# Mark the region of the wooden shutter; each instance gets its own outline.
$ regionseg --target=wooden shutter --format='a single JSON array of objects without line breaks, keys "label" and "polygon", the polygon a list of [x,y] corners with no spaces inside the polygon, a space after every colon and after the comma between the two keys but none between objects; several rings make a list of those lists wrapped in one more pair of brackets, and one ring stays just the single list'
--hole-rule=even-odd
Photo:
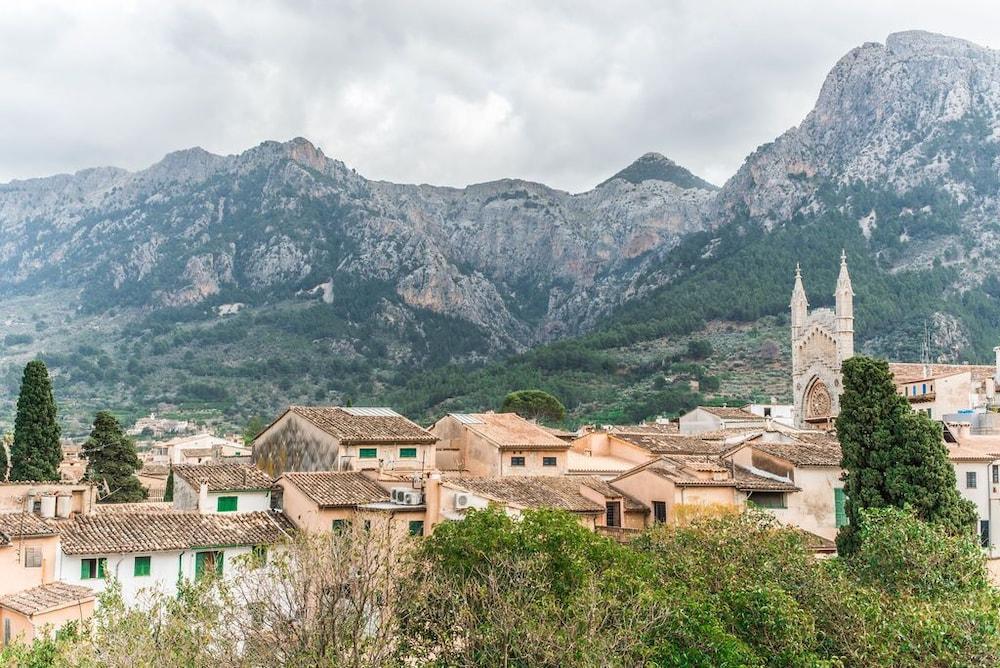
[{"label": "wooden shutter", "polygon": [[835,502],[835,524],[837,528],[839,528],[848,524],[848,520],[845,507],[846,497],[844,490],[841,488],[834,488]]}]

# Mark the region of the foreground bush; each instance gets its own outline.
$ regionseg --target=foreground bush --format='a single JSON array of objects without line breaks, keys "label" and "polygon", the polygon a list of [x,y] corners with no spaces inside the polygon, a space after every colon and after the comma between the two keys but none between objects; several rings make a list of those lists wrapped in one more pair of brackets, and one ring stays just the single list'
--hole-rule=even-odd
[{"label": "foreground bush", "polygon": [[[625,546],[584,529],[571,514],[554,511],[527,512],[517,521],[498,511],[470,511],[465,521],[440,525],[432,536],[403,549],[373,532],[302,538],[233,580],[187,586],[177,598],[153,597],[140,610],[123,608],[112,587],[92,621],[53,640],[4,651],[9,664],[21,666],[352,666],[529,667],[692,666],[811,667],[858,666],[1000,666],[1000,595],[986,581],[982,557],[971,538],[956,538],[902,510],[884,509],[861,515],[861,548],[848,559],[816,560],[799,531],[780,527],[762,511],[694,519],[686,526],[660,526]],[[385,554],[404,555],[386,569]]]}]

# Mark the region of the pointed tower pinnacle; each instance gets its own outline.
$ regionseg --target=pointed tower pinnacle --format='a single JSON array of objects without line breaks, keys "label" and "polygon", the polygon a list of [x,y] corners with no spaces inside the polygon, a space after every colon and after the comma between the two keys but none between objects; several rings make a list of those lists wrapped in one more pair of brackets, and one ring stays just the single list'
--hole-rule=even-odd
[{"label": "pointed tower pinnacle", "polygon": [[795,272],[795,277],[792,295],[790,304],[791,312],[791,322],[793,341],[801,332],[801,328],[805,326],[808,309],[808,302],[803,285],[800,267],[797,262]]},{"label": "pointed tower pinnacle", "polygon": [[840,270],[835,293],[835,306],[838,354],[840,361],[850,358],[854,355],[853,297],[854,295],[846,259],[846,252],[842,249]]}]

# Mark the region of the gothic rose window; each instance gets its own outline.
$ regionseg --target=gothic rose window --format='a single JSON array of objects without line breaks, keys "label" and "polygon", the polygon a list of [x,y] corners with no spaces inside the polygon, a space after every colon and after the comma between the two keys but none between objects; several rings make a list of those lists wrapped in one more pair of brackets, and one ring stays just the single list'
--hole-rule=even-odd
[{"label": "gothic rose window", "polygon": [[822,381],[816,380],[809,389],[806,401],[806,414],[807,418],[824,418],[830,416],[832,403],[830,395],[825,385]]}]

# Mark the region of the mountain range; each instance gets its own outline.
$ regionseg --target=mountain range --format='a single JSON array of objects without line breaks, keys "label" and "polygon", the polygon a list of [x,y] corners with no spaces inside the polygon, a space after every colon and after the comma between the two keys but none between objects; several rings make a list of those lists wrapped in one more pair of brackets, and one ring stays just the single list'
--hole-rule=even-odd
[{"label": "mountain range", "polygon": [[[265,143],[237,155],[217,156],[198,148],[180,151],[139,172],[102,168],[0,185],[0,319],[4,409],[9,413],[24,360],[40,353],[53,369],[57,390],[77,413],[108,406],[133,414],[151,409],[215,411],[232,423],[294,401],[390,401],[422,414],[497,403],[506,390],[528,383],[558,391],[581,420],[628,401],[655,413],[676,407],[669,400],[743,399],[783,391],[777,380],[748,385],[729,359],[685,360],[677,347],[692,337],[710,338],[725,351],[727,334],[744,343],[762,330],[779,349],[775,364],[788,346],[781,333],[794,263],[801,262],[814,305],[830,303],[841,248],[847,249],[857,294],[858,332],[862,350],[904,359],[928,353],[941,362],[980,359],[1000,340],[1000,210],[1000,53],[957,39],[914,30],[855,48],[834,66],[804,121],[754,152],[725,184],[717,188],[661,155],[649,152],[588,192],[572,194],[515,178],[455,188],[370,181],[303,139]],[[757,348],[740,345],[749,375]]]}]

